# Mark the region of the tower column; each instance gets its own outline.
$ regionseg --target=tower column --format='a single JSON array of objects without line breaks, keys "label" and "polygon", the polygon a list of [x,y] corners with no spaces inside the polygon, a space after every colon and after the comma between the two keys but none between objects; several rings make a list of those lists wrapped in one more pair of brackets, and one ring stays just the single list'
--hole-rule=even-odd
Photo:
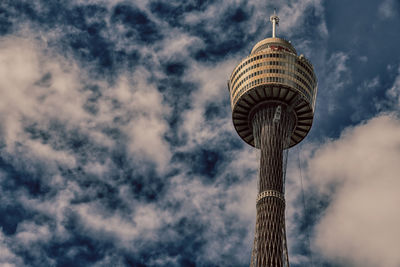
[{"label": "tower column", "polygon": [[284,149],[288,146],[295,121],[293,113],[287,111],[286,105],[282,105],[275,103],[271,103],[259,110],[255,115],[252,122],[256,148],[260,148],[260,162],[258,186],[258,194],[256,207],[257,211],[254,249],[252,257],[252,266],[283,267],[284,263],[288,264],[285,259],[287,258],[284,254],[284,248],[286,243],[285,226],[284,173],[285,168],[284,163]]}]

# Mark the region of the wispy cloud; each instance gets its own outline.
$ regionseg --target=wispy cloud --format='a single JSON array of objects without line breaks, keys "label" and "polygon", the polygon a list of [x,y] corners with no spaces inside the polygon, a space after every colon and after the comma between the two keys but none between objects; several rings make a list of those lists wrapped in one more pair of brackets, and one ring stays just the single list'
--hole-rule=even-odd
[{"label": "wispy cloud", "polygon": [[379,14],[381,18],[385,19],[389,19],[395,16],[396,14],[396,7],[395,9],[396,2],[393,0],[386,0],[382,2],[379,7]]},{"label": "wispy cloud", "polygon": [[400,66],[399,66],[397,75],[393,83],[393,84],[387,92],[386,92],[389,102],[391,102],[393,108],[394,108],[398,109],[400,106]]}]

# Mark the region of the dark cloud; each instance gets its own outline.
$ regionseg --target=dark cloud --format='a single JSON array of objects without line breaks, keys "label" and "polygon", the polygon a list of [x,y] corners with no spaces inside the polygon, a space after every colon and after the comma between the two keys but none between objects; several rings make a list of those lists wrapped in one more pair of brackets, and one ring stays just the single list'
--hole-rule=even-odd
[{"label": "dark cloud", "polygon": [[12,27],[12,23],[10,18],[10,14],[8,13],[6,8],[2,7],[0,7],[0,34],[3,35],[4,35],[10,32]]},{"label": "dark cloud", "polygon": [[147,43],[152,43],[163,38],[157,27],[155,23],[149,19],[147,15],[142,11],[136,7],[126,4],[117,4],[114,8],[111,17],[111,22],[115,24],[122,24],[127,27],[124,33],[124,37],[133,42],[141,41]]},{"label": "dark cloud", "polygon": [[166,2],[160,1],[151,1],[149,5],[150,11],[159,17],[163,20],[167,21],[170,25],[174,27],[178,27],[185,26],[184,16],[193,12],[203,12],[213,3],[210,1],[205,1],[201,0],[197,1],[186,1],[183,3],[179,1],[170,1]]},{"label": "dark cloud", "polygon": [[32,219],[32,215],[29,214],[29,211],[25,210],[21,205],[13,203],[5,203],[1,205],[0,210],[1,214],[3,214],[2,218],[0,220],[0,224],[2,228],[3,233],[7,235],[11,235],[15,233],[17,228],[18,224],[24,221],[24,220],[28,220]]},{"label": "dark cloud", "polygon": [[165,73],[169,76],[175,76],[179,77],[183,75],[186,67],[184,62],[169,62],[165,64]]}]

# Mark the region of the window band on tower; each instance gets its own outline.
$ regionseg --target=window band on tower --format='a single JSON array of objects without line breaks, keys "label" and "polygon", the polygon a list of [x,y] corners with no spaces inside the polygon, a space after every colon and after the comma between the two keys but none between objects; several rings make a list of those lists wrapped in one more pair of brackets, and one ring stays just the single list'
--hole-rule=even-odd
[{"label": "window band on tower", "polygon": [[284,202],[285,202],[284,195],[278,191],[274,190],[267,190],[258,194],[256,199],[256,203],[257,203],[264,198],[269,197],[275,197],[279,199]]}]

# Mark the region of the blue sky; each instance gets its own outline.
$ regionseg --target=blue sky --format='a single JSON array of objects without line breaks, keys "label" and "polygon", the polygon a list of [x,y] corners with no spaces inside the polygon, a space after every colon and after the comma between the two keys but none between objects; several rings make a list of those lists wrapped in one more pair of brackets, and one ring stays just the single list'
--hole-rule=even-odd
[{"label": "blue sky", "polygon": [[[265,22],[275,7],[281,20],[276,35],[290,40],[297,50],[312,61],[318,78],[318,92],[313,129],[302,143],[289,151],[286,191],[287,206],[286,217],[291,266],[372,266],[396,267],[400,265],[400,214],[399,210],[400,136],[400,4],[399,0],[363,1],[292,0],[288,1],[103,1],[99,0],[43,1],[5,1],[0,2],[0,266],[248,266],[254,234],[257,167],[257,152],[240,140],[232,125],[229,98],[226,82],[237,63],[246,56],[257,42],[271,35],[271,26]],[[302,203],[301,176],[306,207]]]}]

